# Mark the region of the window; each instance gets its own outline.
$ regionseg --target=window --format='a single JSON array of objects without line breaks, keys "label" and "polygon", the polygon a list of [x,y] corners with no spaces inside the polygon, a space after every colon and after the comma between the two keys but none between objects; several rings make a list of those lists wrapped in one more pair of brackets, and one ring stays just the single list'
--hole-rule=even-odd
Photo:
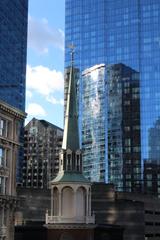
[{"label": "window", "polygon": [[130,146],[131,144],[131,140],[132,139],[129,138],[125,139],[125,144],[126,146]]},{"label": "window", "polygon": [[0,119],[0,136],[7,137],[8,137],[9,131],[8,131],[10,124],[9,126],[10,122],[1,118]]},{"label": "window", "polygon": [[80,157],[81,156],[77,155],[77,171],[81,170],[80,169]]},{"label": "window", "polygon": [[133,130],[140,130],[140,126],[139,125],[135,125],[134,127],[133,125]]},{"label": "window", "polygon": [[155,215],[160,215],[160,211],[155,211]]},{"label": "window", "polygon": [[145,214],[153,214],[153,211],[149,210],[145,210]]},{"label": "window", "polygon": [[133,147],[133,152],[140,152],[140,147]]},{"label": "window", "polygon": [[145,225],[149,226],[153,226],[153,222],[145,222]]},{"label": "window", "polygon": [[152,180],[152,174],[148,174],[146,175],[147,179],[148,180]]},{"label": "window", "polygon": [[126,185],[127,187],[131,187],[131,182],[130,181],[126,181]]},{"label": "window", "polygon": [[152,237],[155,235],[151,234],[145,234],[145,237],[149,237],[147,238]]},{"label": "window", "polygon": [[0,119],[0,136],[3,136],[4,134],[4,120],[2,119]]},{"label": "window", "polygon": [[128,100],[124,101],[124,105],[126,106],[130,105],[130,101],[129,100],[127,101]]},{"label": "window", "polygon": [[130,131],[130,126],[126,126],[124,127],[125,131]]},{"label": "window", "polygon": [[125,149],[125,153],[130,153],[131,152],[131,148],[129,147],[125,147],[124,151]]},{"label": "window", "polygon": [[131,179],[131,175],[129,174],[127,174],[126,177],[126,179]]},{"label": "window", "polygon": [[147,187],[152,187],[152,182],[151,181],[147,181]]},{"label": "window", "polygon": [[160,226],[160,222],[156,222],[155,225],[156,226]]},{"label": "window", "polygon": [[4,162],[4,150],[1,146],[0,148],[0,167],[5,165]]},{"label": "window", "polygon": [[67,164],[67,169],[70,170],[71,170],[71,154],[68,154],[68,158],[67,161],[68,159]]},{"label": "window", "polygon": [[0,194],[4,194],[5,188],[5,184],[4,179],[5,181],[4,177],[1,177],[0,175]]}]

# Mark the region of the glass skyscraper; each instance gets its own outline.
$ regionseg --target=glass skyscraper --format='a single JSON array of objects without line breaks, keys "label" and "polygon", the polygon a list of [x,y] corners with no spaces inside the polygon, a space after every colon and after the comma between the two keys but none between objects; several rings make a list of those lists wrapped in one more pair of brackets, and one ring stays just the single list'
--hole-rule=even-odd
[{"label": "glass skyscraper", "polygon": [[[15,107],[25,112],[25,85],[26,63],[27,39],[27,31],[28,9],[28,0],[2,0],[0,3],[0,99],[14,107]],[[20,179],[21,163],[23,156],[23,152],[21,147],[20,150],[20,157],[17,163],[17,181],[21,180]],[[20,142],[23,142],[23,121],[22,124],[20,138]]]},{"label": "glass skyscraper", "polygon": [[105,132],[106,134],[105,127],[105,109],[106,111],[105,104],[106,100],[105,89],[105,83],[106,69],[104,64],[100,64],[93,67],[89,68],[82,72],[82,90],[83,94],[82,101],[81,114],[82,128],[82,138],[83,160],[83,171],[85,175],[90,181],[94,182],[101,181],[105,181],[106,174],[105,173],[106,166],[105,151],[106,146],[105,139],[106,141]]},{"label": "glass skyscraper", "polygon": [[0,99],[19,109],[23,111],[25,110],[25,84],[26,62],[27,40],[27,30],[28,8],[28,0],[2,0],[0,4]]},{"label": "glass skyscraper", "polygon": [[[107,94],[105,116],[106,124],[107,140],[105,141],[107,145],[105,149],[106,168],[105,170],[109,181],[114,183],[119,190],[134,190],[132,182],[136,181],[136,190],[139,189],[139,184],[144,182],[144,191],[149,191],[160,195],[160,175],[156,169],[159,169],[160,159],[159,151],[160,147],[160,143],[158,139],[156,129],[159,122],[160,112],[160,32],[159,28],[160,22],[160,0],[76,0],[66,0],[65,43],[66,48],[65,57],[65,67],[69,66],[69,51],[67,47],[71,42],[76,46],[75,61],[75,67],[79,69],[81,75],[84,70],[98,64],[104,63],[106,66],[106,96]],[[127,115],[123,112],[125,108],[123,104],[118,106],[120,113],[118,120],[120,125],[120,118],[122,119],[120,127],[117,131],[112,125],[116,116],[109,114],[115,102],[108,89],[109,81],[114,82],[114,78],[110,77],[111,72],[116,71],[117,65],[128,68],[128,71],[136,73],[136,77],[135,81],[132,88],[132,77],[128,77],[129,90],[122,89],[122,83],[125,77],[119,69],[119,82],[113,84],[119,86],[119,91],[130,91],[129,100],[124,100],[131,104],[136,100],[137,107],[133,116],[129,112],[130,118],[128,125],[123,125]],[[119,136],[118,131],[121,131],[121,138],[126,140],[121,146],[123,149],[123,153],[129,150],[131,154],[125,157],[113,156],[111,149],[109,144],[113,144],[113,149],[118,148]],[[124,162],[134,170],[126,175],[124,179],[128,178],[128,180],[123,180],[128,184],[117,185],[117,174],[123,174],[126,169]],[[127,138],[125,129],[129,129],[132,125],[133,118],[137,118],[137,122],[135,126],[136,132],[133,129],[127,133]],[[79,88],[81,99],[83,98],[82,77],[80,79]],[[80,106],[80,121],[82,125],[82,109]],[[113,166],[118,166],[117,163],[122,167],[117,171]],[[154,174],[149,170],[152,164],[154,169]],[[152,154],[152,149],[156,149],[155,154]],[[86,137],[82,131],[82,139]],[[123,102],[121,97],[118,104]],[[155,180],[157,187],[155,191]],[[139,84],[135,88],[134,84]]]},{"label": "glass skyscraper", "polygon": [[115,64],[107,66],[107,89],[106,87],[108,107],[107,105],[108,113],[107,118],[108,126],[107,130],[108,140],[108,176],[109,182],[114,182],[118,190],[131,191],[141,191],[141,154],[140,147],[141,143],[140,134],[140,102],[139,73],[131,68],[123,64]]}]

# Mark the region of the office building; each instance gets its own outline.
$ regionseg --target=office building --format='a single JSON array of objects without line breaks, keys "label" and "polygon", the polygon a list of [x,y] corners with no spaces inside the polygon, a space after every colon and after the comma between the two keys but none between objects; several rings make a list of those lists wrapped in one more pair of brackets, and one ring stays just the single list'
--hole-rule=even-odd
[{"label": "office building", "polygon": [[[159,118],[160,102],[159,104],[160,90],[160,58],[159,35],[160,13],[160,4],[159,0],[144,0],[140,1],[136,0],[130,1],[126,0],[122,1],[118,0],[86,0],[66,0],[65,7],[66,11],[65,24],[65,46],[66,50],[65,55],[65,67],[69,66],[69,51],[67,47],[71,42],[76,46],[75,63],[75,67],[80,70],[80,76],[82,75],[82,71],[95,65],[103,63],[107,65],[123,64],[128,67],[139,73],[140,113],[140,137],[139,146],[136,146],[140,155],[141,167],[141,176],[143,181],[144,165],[148,162],[152,161],[150,157],[151,154],[149,144],[150,140],[150,129],[155,127],[155,124]],[[160,144],[155,137],[152,144],[152,150],[154,145],[158,151]],[[83,98],[82,85],[82,78],[81,76],[79,86],[80,84],[80,97]],[[106,148],[106,162],[108,162],[108,156],[110,155],[109,148]],[[81,106],[79,110],[80,121],[82,126],[81,111]],[[108,176],[110,166],[106,164],[109,168],[104,170]],[[108,121],[106,124],[106,132],[108,132]],[[108,103],[109,99],[107,99],[106,106],[108,109]],[[113,182],[116,186],[118,184],[114,181]],[[159,163],[160,159],[155,160]],[[83,131],[81,135],[83,139]]]},{"label": "office building", "polygon": [[22,168],[22,186],[29,188],[48,188],[50,180],[57,175],[59,168],[59,152],[61,148],[63,131],[62,129],[44,120],[39,120],[34,118],[25,126],[24,147],[24,156]]},{"label": "office building", "polygon": [[[139,73],[128,67],[122,64],[110,65],[106,67],[104,63],[90,68],[82,72],[82,90],[83,94],[82,103],[82,137],[83,159],[83,170],[85,175],[93,182],[104,181],[114,182],[117,186],[117,190],[134,191],[141,191],[141,169],[140,150],[139,148],[141,139],[140,138],[140,109],[139,86]],[[105,151],[108,147],[108,166],[105,157]],[[108,177],[105,171],[108,168]],[[106,107],[106,103],[108,103],[108,107]]]},{"label": "office building", "polygon": [[113,182],[117,186],[117,190],[122,191],[141,191],[141,156],[140,145],[141,141],[140,134],[140,97],[139,93],[140,89],[139,82],[139,73],[127,66],[122,64],[115,64],[107,67],[107,95],[108,111],[107,115],[108,131],[108,174],[109,182]]},{"label": "office building", "polygon": [[82,138],[83,160],[83,171],[86,177],[93,182],[100,182],[98,181],[105,182],[105,168],[106,170],[105,151],[106,145],[105,138],[106,140],[105,133],[105,117],[104,119],[106,109],[105,106],[106,96],[105,85],[106,69],[104,64],[100,64],[90,68],[83,71],[82,76],[82,90],[83,94],[82,103],[82,113],[81,117],[82,121]]},{"label": "office building", "polygon": [[160,198],[160,164],[159,160],[160,156],[160,119],[158,119],[155,123],[152,128],[149,129],[148,143],[149,153],[149,158],[145,161],[144,168],[144,191],[147,193],[158,195]]},{"label": "office building", "polygon": [[1,21],[0,28],[0,99],[17,108],[23,111],[25,110],[25,84],[26,62],[27,40],[27,30],[28,8],[28,0],[21,0],[17,1],[15,0],[11,1],[7,0],[3,0],[0,5],[0,23]]},{"label": "office building", "polygon": [[[28,0],[13,0],[11,1],[7,0],[2,0],[0,6],[0,99],[14,107],[21,110],[21,111],[25,111],[25,85],[26,65],[27,43],[27,32],[28,10]],[[21,178],[21,167],[23,155],[23,150],[21,147],[19,150],[19,157],[17,161],[17,182],[19,182]],[[22,120],[21,127],[20,141],[23,145],[23,126],[24,124]]]},{"label": "office building", "polygon": [[25,114],[21,111],[1,101],[0,102],[0,239],[10,240],[14,240],[14,213],[17,206],[16,187],[16,163],[18,155],[18,149],[20,146],[19,138],[20,126],[20,122],[25,119]]}]

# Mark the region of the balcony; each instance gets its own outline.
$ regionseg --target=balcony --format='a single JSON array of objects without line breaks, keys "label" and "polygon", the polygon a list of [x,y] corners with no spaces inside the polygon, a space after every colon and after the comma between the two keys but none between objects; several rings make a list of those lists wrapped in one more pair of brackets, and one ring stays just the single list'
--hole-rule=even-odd
[{"label": "balcony", "polygon": [[74,218],[67,217],[69,218],[62,216],[49,216],[47,212],[46,214],[46,224],[62,224],[66,223],[79,224],[94,224],[95,222],[95,217],[94,215],[90,216],[80,217],[72,217]]}]

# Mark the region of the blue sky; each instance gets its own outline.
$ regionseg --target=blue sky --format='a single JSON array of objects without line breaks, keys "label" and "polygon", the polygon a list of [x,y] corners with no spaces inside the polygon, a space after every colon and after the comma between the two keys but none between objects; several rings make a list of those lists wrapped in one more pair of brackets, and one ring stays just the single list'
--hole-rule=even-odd
[{"label": "blue sky", "polygon": [[60,127],[63,127],[63,88],[64,80],[63,78],[64,64],[64,4],[65,0],[30,0],[29,3],[28,31],[28,39],[27,62],[26,87],[26,111],[28,115],[26,122],[30,121],[34,117],[40,119],[44,119]]}]

